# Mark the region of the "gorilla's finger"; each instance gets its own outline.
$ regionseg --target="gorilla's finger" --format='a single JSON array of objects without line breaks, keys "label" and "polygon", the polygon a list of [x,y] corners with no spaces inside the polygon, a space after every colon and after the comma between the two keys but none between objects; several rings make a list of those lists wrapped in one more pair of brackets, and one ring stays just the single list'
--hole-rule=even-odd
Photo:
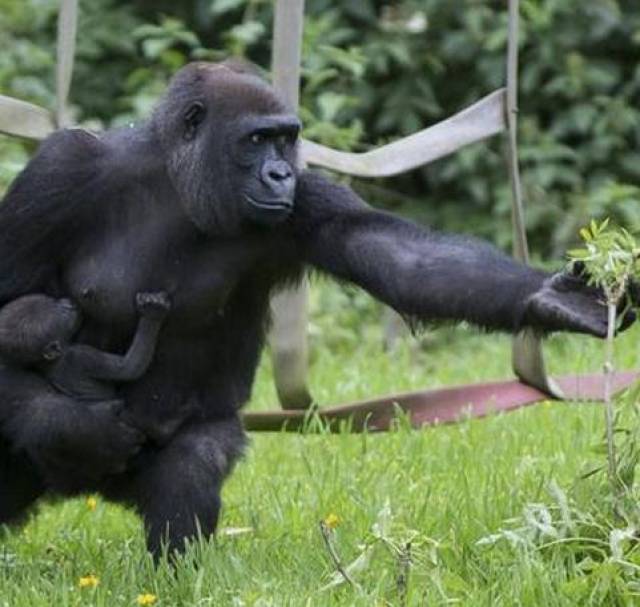
[{"label": "gorilla's finger", "polygon": [[574,261],[570,266],[570,272],[572,276],[579,277],[583,277],[585,272],[585,266],[584,262],[580,261]]},{"label": "gorilla's finger", "polygon": [[627,296],[632,306],[640,306],[640,282],[632,279],[629,282],[627,286]]},{"label": "gorilla's finger", "polygon": [[637,317],[636,313],[632,310],[628,310],[627,312],[623,314],[617,332],[623,332],[628,328],[636,321]]},{"label": "gorilla's finger", "polygon": [[567,322],[566,326],[571,328],[573,331],[590,335],[601,338],[605,338],[607,334],[607,325],[606,320],[596,317],[592,317],[588,315],[577,315]]}]

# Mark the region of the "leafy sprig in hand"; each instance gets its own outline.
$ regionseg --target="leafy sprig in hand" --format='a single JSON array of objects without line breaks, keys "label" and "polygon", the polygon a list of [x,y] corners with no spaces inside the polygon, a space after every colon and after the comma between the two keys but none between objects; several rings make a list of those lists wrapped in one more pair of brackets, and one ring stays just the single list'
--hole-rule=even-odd
[{"label": "leafy sprig in hand", "polygon": [[580,235],[584,242],[584,248],[569,250],[568,255],[574,268],[584,275],[590,285],[602,288],[606,298],[606,303],[616,306],[621,303],[631,283],[640,279],[640,249],[635,237],[623,228],[612,227],[608,218],[599,224],[595,220],[591,221],[590,225],[580,230]]}]

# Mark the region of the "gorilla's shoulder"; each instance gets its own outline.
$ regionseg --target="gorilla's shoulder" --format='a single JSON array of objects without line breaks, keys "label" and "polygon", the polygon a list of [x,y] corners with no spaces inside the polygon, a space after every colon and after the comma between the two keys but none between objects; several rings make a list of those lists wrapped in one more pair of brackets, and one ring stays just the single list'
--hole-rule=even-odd
[{"label": "gorilla's shoulder", "polygon": [[8,221],[15,222],[38,212],[46,207],[50,209],[60,204],[67,205],[73,194],[79,187],[91,180],[98,170],[99,163],[95,161],[105,154],[105,147],[97,136],[83,129],[70,128],[56,131],[44,140],[33,157],[12,183],[0,208],[0,223]]},{"label": "gorilla's shoulder", "polygon": [[151,126],[147,123],[114,128],[106,131],[100,135],[101,153],[102,164],[107,167],[111,180],[116,179],[130,183],[134,183],[145,174],[152,175],[155,179],[163,171],[164,161],[164,156],[162,148]]},{"label": "gorilla's shoulder", "polygon": [[98,134],[83,128],[77,127],[72,127],[56,131],[46,138],[41,144],[34,159],[45,157],[54,157],[62,161],[71,157],[80,160],[85,160],[105,153],[106,148]]}]

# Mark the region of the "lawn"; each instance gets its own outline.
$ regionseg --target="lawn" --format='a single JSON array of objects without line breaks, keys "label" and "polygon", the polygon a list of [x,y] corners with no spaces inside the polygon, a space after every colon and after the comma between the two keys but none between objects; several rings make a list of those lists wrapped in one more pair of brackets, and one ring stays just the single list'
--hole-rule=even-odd
[{"label": "lawn", "polygon": [[[634,545],[624,544],[624,560],[611,558],[606,521],[610,518],[601,475],[579,480],[591,462],[604,458],[593,449],[602,442],[603,412],[597,405],[547,403],[508,414],[415,432],[400,419],[397,430],[384,434],[281,434],[253,435],[250,449],[225,488],[221,533],[215,542],[193,545],[174,573],[163,566],[156,572],[144,550],[142,528],[136,516],[96,498],[96,504],[84,498],[42,506],[23,528],[7,530],[0,543],[0,607],[26,607],[80,605],[131,606],[156,599],[155,605],[272,606],[379,605],[632,605],[640,582]],[[442,329],[427,336],[420,348],[409,338],[388,354],[380,349],[379,309],[363,296],[324,286],[314,289],[312,384],[318,400],[326,404],[407,389],[509,377],[509,342],[505,337],[483,335],[464,327]],[[599,368],[603,344],[584,338],[557,336],[547,342],[552,370],[559,372]],[[318,526],[328,516],[336,526],[330,541],[345,565],[356,562],[350,573],[353,586],[338,576]],[[267,408],[276,402],[266,357],[261,366],[251,407]],[[617,341],[620,367],[639,366],[636,344],[639,329],[633,329]]]}]

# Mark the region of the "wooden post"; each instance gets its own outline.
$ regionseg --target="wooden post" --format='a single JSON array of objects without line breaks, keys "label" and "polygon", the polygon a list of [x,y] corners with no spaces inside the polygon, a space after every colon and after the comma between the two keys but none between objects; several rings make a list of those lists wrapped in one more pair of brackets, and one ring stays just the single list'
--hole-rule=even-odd
[{"label": "wooden post", "polygon": [[[308,283],[305,278],[303,283],[297,288],[287,290],[275,296],[272,301],[273,326],[270,339],[276,389],[282,407],[288,409],[308,408],[312,401],[307,385],[308,363],[307,327],[308,323]],[[289,105],[293,111],[297,112],[299,101],[300,69],[304,11],[304,0],[277,0],[275,7],[272,65],[273,83],[278,93]]]}]

